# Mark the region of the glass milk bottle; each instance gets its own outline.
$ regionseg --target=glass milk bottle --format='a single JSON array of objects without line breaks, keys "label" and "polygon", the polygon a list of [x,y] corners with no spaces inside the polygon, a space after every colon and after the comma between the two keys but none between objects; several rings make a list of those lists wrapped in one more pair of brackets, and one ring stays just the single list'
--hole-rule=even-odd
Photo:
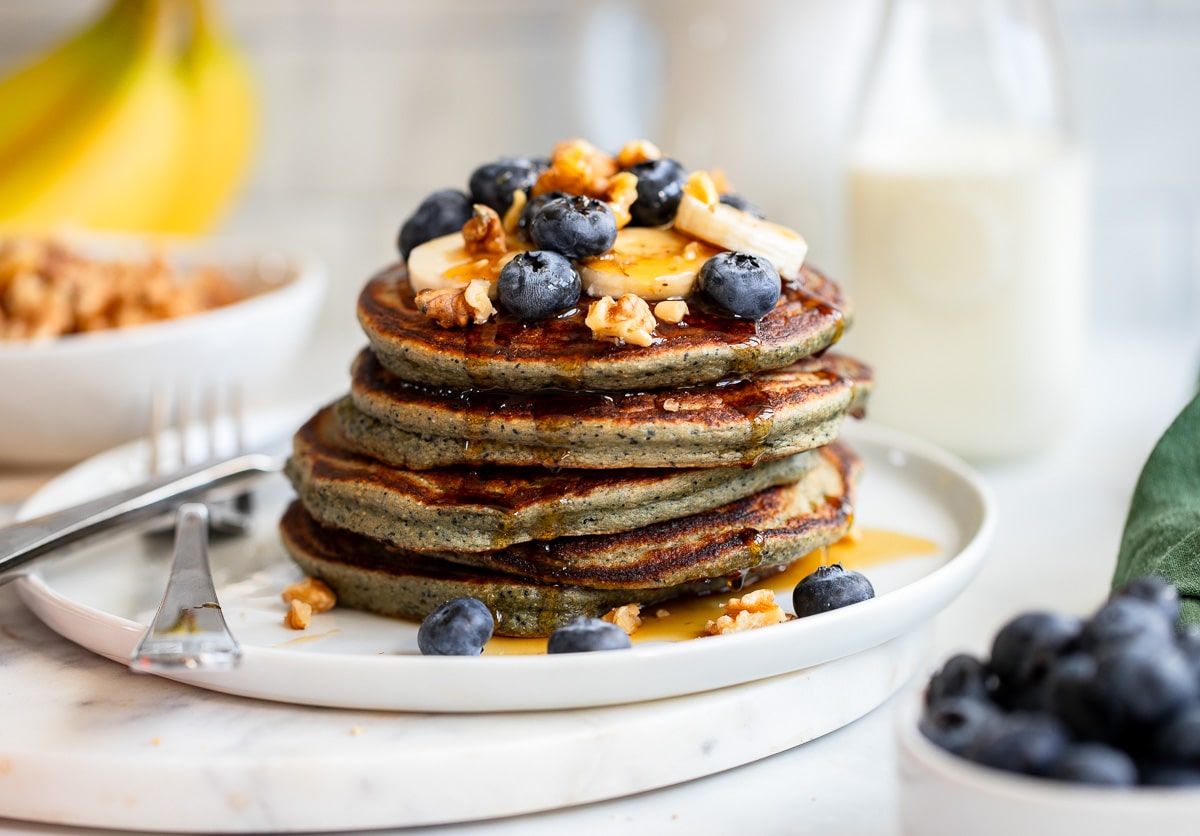
[{"label": "glass milk bottle", "polygon": [[868,410],[872,419],[936,442],[976,461],[1017,456],[1040,450],[1064,434],[1076,409],[1086,303],[1084,285],[1088,203],[1085,164],[1070,138],[1059,52],[1050,9],[1040,0],[889,0],[856,117],[848,167],[850,285],[857,314],[846,344],[876,369],[876,387]]}]

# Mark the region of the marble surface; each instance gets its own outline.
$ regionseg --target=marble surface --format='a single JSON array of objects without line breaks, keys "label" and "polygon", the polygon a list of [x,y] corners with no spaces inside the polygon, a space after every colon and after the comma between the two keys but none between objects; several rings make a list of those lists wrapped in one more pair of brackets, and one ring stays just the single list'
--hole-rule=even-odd
[{"label": "marble surface", "polygon": [[436,715],[290,707],[210,693],[131,671],[59,639],[19,604],[10,585],[0,591],[0,657],[6,686],[0,696],[0,765],[0,811],[17,818],[54,823],[164,831],[243,832],[342,830],[463,821],[557,808],[636,793],[715,773],[792,748],[862,716],[908,682],[927,652],[928,631],[922,629],[859,654],[785,676],[693,696],[601,709],[472,715]]},{"label": "marble surface", "polygon": [[[1039,606],[1085,613],[1105,595],[1130,494],[1146,454],[1195,388],[1200,339],[1193,333],[1135,333],[1093,341],[1084,396],[1075,431],[1054,448],[1034,459],[979,467],[998,498],[1000,523],[990,560],[972,586],[934,622],[933,652],[925,666],[956,650],[984,651],[995,628],[1014,613]],[[72,746],[82,738],[127,742],[122,745],[183,762],[211,749],[232,756],[271,734],[291,734],[279,750],[302,762],[319,763],[319,751],[330,739],[388,754],[403,763],[409,741],[400,732],[379,733],[385,722],[403,723],[408,718],[254,704],[126,674],[122,668],[74,647],[33,622],[6,591],[0,597],[0,697],[0,783],[14,775],[17,762],[8,753],[16,743],[47,768],[55,756],[102,773],[105,763]],[[444,827],[418,827],[404,832],[478,834],[485,836],[632,831],[689,834],[751,830],[757,834],[858,834],[890,836],[899,832],[892,701],[848,726],[806,744],[707,777],[637,795],[555,811]],[[48,770],[29,780],[25,792],[63,799],[78,791],[66,774]],[[0,820],[0,833],[77,834],[76,829]],[[333,821],[350,822],[361,785],[339,790]],[[250,806],[258,796],[255,784],[223,785],[220,773],[210,776],[217,787]],[[764,711],[763,728],[776,728],[787,712],[770,701],[743,706],[746,712]],[[589,759],[569,771],[581,787],[607,779]],[[125,786],[113,770],[112,805],[128,804]],[[441,719],[462,740],[469,736],[462,717]],[[651,762],[656,753],[639,742],[630,748],[642,761]],[[236,718],[248,709],[259,717],[261,722],[238,726]],[[473,742],[468,748],[487,757],[487,745]],[[694,727],[676,745],[696,742]],[[325,826],[312,819],[306,829]],[[203,707],[213,700],[222,710]]]}]

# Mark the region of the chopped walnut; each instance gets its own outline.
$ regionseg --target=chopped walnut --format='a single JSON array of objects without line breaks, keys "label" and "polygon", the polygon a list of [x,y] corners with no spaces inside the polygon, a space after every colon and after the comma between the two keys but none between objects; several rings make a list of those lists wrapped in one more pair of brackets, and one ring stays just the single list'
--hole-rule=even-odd
[{"label": "chopped walnut", "polygon": [[622,169],[627,169],[639,163],[663,158],[663,153],[654,143],[643,139],[628,141],[619,151],[617,157],[617,165]]},{"label": "chopped walnut", "polygon": [[631,603],[611,610],[602,617],[605,621],[615,624],[631,636],[642,624],[642,620],[640,616],[641,604]]},{"label": "chopped walnut", "polygon": [[415,303],[420,311],[445,328],[463,327],[472,322],[483,324],[496,312],[488,296],[491,283],[484,279],[472,279],[466,287],[426,289],[416,294]]},{"label": "chopped walnut", "polygon": [[719,635],[748,630],[780,623],[787,619],[786,614],[775,601],[775,595],[772,590],[764,588],[751,592],[740,598],[731,598],[723,607],[725,613],[717,619],[708,621],[705,626],[705,632],[710,635]]},{"label": "chopped walnut", "polygon": [[682,321],[688,315],[689,311],[686,301],[681,300],[665,300],[656,304],[653,312],[655,317],[660,321],[676,324]]},{"label": "chopped walnut", "polygon": [[635,294],[627,293],[615,301],[607,296],[597,300],[590,305],[585,321],[586,325],[592,330],[594,338],[618,341],[640,346],[652,345],[654,330],[657,324],[647,302]]},{"label": "chopped walnut", "polygon": [[684,187],[684,192],[708,206],[716,206],[719,202],[719,192],[712,178],[707,172],[697,171],[690,175]]},{"label": "chopped walnut", "polygon": [[469,256],[479,257],[504,254],[507,250],[507,242],[503,223],[494,209],[482,204],[475,204],[473,216],[461,227],[465,243],[464,248]]},{"label": "chopped walnut", "polygon": [[609,182],[609,186],[606,194],[607,204],[614,214],[618,229],[623,228],[631,222],[630,206],[637,200],[637,176],[624,170],[613,176]]},{"label": "chopped walnut", "polygon": [[490,297],[494,285],[485,279],[475,279],[470,281],[464,291],[464,296],[467,304],[473,313],[473,320],[475,324],[485,324],[496,311]]},{"label": "chopped walnut", "polygon": [[285,625],[294,630],[302,630],[306,629],[310,622],[313,611],[311,605],[297,598],[290,602],[289,609],[284,618]]},{"label": "chopped walnut", "polygon": [[0,340],[54,337],[66,334],[110,329],[187,315],[233,303],[249,295],[231,277],[216,269],[200,268],[186,275],[172,268],[161,254],[150,254],[139,260],[100,260],[80,254],[62,243],[38,238],[16,237],[0,241]]},{"label": "chopped walnut", "polygon": [[552,154],[550,167],[539,176],[531,191],[534,197],[552,191],[560,191],[570,194],[584,195],[602,200],[607,193],[610,178],[617,173],[617,165],[614,159],[584,140],[576,139],[563,142],[556,146]]},{"label": "chopped walnut", "polygon": [[664,608],[660,608],[655,611],[655,617],[662,618],[668,617],[670,615],[670,611]]},{"label": "chopped walnut", "polygon": [[283,601],[290,604],[294,600],[299,600],[309,605],[314,613],[322,613],[328,611],[336,605],[336,595],[332,589],[322,581],[311,577],[287,586],[281,596]]}]

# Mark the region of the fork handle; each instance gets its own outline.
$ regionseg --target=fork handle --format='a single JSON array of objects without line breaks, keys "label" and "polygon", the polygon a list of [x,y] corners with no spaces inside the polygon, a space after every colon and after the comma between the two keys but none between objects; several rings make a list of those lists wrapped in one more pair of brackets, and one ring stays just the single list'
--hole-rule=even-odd
[{"label": "fork handle", "polygon": [[261,454],[248,454],[179,471],[118,492],[25,521],[0,528],[0,573],[7,572],[51,550],[96,534],[117,530],[165,511],[180,500],[199,496],[223,489],[243,488],[263,476],[281,471],[282,462],[278,458]]},{"label": "fork handle", "polygon": [[235,667],[240,659],[242,650],[227,627],[217,596],[208,560],[208,535],[209,515],[207,507],[200,503],[187,502],[178,508],[173,561],[166,589],[154,619],[133,654],[130,666],[134,671],[170,671],[184,669],[222,670]]}]

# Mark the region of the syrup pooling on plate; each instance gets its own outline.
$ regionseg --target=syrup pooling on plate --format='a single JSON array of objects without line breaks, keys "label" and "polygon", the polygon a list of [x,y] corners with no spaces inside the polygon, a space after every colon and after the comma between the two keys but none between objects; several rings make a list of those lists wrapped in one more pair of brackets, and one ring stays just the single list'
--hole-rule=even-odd
[{"label": "syrup pooling on plate", "polygon": [[[845,538],[829,547],[818,550],[764,579],[745,584],[737,593],[742,596],[758,589],[772,589],[781,600],[788,598],[796,584],[819,566],[828,563],[840,563],[847,569],[859,570],[908,559],[933,555],[940,551],[939,544],[921,537],[882,529],[865,529],[857,534],[855,539]],[[631,636],[634,644],[653,641],[684,641],[703,637],[706,622],[720,616],[723,611],[721,606],[730,596],[723,594],[713,594],[708,596],[684,598],[644,607],[641,614],[642,624]],[[496,636],[484,648],[483,655],[532,655],[546,652],[546,639],[522,639]]]}]

